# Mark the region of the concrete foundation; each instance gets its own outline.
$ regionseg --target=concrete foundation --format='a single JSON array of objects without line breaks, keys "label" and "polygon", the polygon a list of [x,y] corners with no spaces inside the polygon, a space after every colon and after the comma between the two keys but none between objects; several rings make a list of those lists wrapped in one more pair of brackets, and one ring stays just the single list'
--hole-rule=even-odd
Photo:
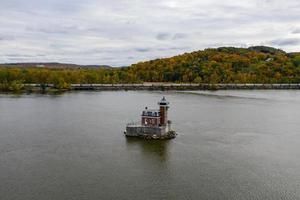
[{"label": "concrete foundation", "polygon": [[124,133],[126,136],[133,137],[141,137],[149,139],[167,139],[174,138],[176,135],[174,131],[169,130],[168,126],[152,127],[148,126],[136,125],[127,125],[126,129]]}]

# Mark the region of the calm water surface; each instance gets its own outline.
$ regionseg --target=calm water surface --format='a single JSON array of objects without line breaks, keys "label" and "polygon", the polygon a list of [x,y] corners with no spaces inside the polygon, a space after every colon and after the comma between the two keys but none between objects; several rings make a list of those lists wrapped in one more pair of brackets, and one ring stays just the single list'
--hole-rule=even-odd
[{"label": "calm water surface", "polygon": [[[216,92],[77,92],[58,95],[0,95],[0,200],[24,199],[37,200],[48,200],[123,199],[181,199],[300,199],[300,91],[220,91]],[[169,115],[173,122],[173,127],[179,134],[176,139],[168,141],[148,141],[124,138],[123,131],[126,123],[138,120],[141,111],[145,106],[156,107],[156,103],[164,94],[171,103]]]}]

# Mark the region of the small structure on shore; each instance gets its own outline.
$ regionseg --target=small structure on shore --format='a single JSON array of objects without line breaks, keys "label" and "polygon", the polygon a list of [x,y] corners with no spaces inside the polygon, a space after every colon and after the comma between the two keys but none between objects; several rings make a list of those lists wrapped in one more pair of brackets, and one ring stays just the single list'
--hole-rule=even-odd
[{"label": "small structure on shore", "polygon": [[148,139],[169,139],[174,138],[176,137],[176,133],[171,128],[171,122],[168,118],[168,113],[169,103],[164,97],[158,102],[159,108],[160,109],[149,109],[146,107],[142,112],[141,118],[141,122],[139,123],[128,123],[124,132],[125,135],[128,136],[136,137],[140,137]]}]

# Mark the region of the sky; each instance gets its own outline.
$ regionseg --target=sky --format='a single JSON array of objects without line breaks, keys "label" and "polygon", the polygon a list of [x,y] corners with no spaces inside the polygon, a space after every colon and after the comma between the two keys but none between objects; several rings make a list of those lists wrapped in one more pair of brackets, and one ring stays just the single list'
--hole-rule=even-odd
[{"label": "sky", "polygon": [[267,45],[282,49],[288,52],[300,51],[300,0],[183,0],[0,0],[0,63],[31,62],[57,62],[83,64],[102,64],[114,66],[125,66],[138,62],[157,58],[168,57],[192,51],[224,46],[246,47],[256,45]]}]

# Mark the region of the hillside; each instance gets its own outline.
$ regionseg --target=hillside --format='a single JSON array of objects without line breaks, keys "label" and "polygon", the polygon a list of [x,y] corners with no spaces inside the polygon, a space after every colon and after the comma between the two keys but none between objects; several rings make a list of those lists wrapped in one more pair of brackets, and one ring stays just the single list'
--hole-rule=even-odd
[{"label": "hillside", "polygon": [[8,64],[0,66],[0,90],[14,90],[22,87],[22,83],[39,83],[43,84],[50,83],[54,84],[58,88],[68,88],[71,83],[130,83],[153,82],[201,83],[300,83],[300,53],[287,53],[281,50],[270,47],[260,46],[245,48],[223,47],[213,49],[208,49],[187,53],[169,58],[165,58],[136,63],[128,67],[113,68],[105,66],[86,66],[69,64],[51,63],[32,63]]},{"label": "hillside", "polygon": [[260,46],[253,46],[255,47],[244,48],[222,47],[215,49],[206,49],[202,51],[196,51],[191,53],[187,53],[169,58],[159,59],[138,63],[131,66],[134,74],[136,74],[137,79],[145,81],[157,81],[184,82],[207,83],[279,83],[300,82],[300,53],[287,53],[281,50],[270,47]]}]

